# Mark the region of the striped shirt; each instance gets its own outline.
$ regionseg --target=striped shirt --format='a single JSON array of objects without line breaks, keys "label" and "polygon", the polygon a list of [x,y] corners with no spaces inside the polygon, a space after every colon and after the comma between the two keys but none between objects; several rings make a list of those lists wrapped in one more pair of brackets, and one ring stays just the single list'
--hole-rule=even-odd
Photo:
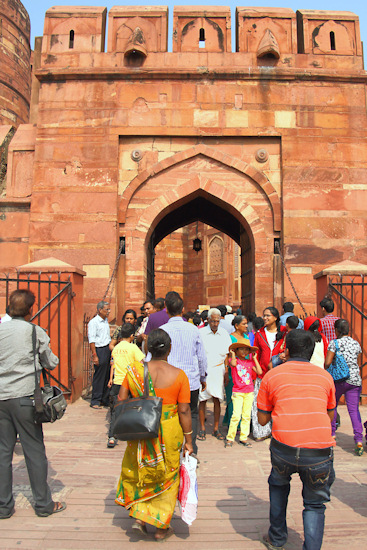
[{"label": "striped shirt", "polygon": [[331,422],[327,412],[336,407],[334,382],[329,373],[310,363],[295,358],[266,373],[261,383],[257,401],[258,410],[267,413],[271,413],[273,422],[272,435],[278,441],[291,447],[310,448],[324,448],[335,446],[335,441],[331,436]]},{"label": "striped shirt", "polygon": [[328,314],[320,320],[321,324],[321,331],[326,337],[329,342],[332,340],[336,339],[335,326],[335,321],[339,319],[339,317],[337,317],[332,314]]},{"label": "striped shirt", "polygon": [[170,318],[168,322],[160,327],[168,333],[171,338],[171,351],[167,359],[168,363],[183,370],[186,374],[189,380],[191,391],[199,389],[201,380],[205,382],[207,366],[207,362],[204,347],[199,333],[199,329],[191,323],[184,322],[182,317],[177,316]]}]

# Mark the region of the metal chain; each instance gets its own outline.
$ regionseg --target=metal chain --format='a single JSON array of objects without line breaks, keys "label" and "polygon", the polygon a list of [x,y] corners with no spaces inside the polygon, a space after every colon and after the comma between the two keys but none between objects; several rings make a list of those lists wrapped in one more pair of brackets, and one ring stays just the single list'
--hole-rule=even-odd
[{"label": "metal chain", "polygon": [[124,243],[125,242],[121,241],[120,247],[116,260],[113,271],[110,278],[106,291],[103,297],[103,301],[104,301],[108,294],[110,288],[112,283],[112,285],[110,297],[111,299],[113,294],[114,289],[117,271],[118,265],[124,247]]},{"label": "metal chain", "polygon": [[280,244],[277,240],[275,243],[275,248],[278,252],[280,256],[285,272],[288,278],[289,282],[296,297],[305,315],[307,317],[307,313],[298,295],[287,268],[285,264],[284,258],[281,252],[280,245]]}]

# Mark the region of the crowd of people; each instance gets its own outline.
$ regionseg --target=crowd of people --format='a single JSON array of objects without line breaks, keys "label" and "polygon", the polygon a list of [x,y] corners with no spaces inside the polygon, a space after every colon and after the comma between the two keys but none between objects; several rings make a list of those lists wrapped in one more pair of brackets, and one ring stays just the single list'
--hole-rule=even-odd
[{"label": "crowd of people", "polygon": [[[321,301],[324,318],[312,316],[301,319],[294,315],[294,305],[290,302],[284,303],[282,316],[274,306],[265,307],[262,314],[233,312],[230,306],[220,305],[204,311],[185,314],[183,300],[177,292],[169,291],[164,298],[143,302],[139,317],[134,309],[125,310],[121,325],[112,331],[108,321],[110,306],[105,300],[97,303],[97,313],[88,324],[88,336],[94,368],[90,406],[95,410],[110,406],[111,414],[106,447],[113,448],[117,443],[114,436],[115,406],[119,401],[142,395],[144,388],[144,364],[149,368],[149,394],[163,398],[163,408],[160,435],[157,439],[127,442],[115,502],[126,507],[134,519],[133,528],[146,535],[148,525],[154,525],[156,541],[165,540],[172,532],[170,526],[179,488],[180,449],[194,456],[200,464],[199,446],[207,437],[207,401],[214,400],[214,418],[212,435],[227,449],[232,448],[236,440],[245,449],[270,437],[272,470],[269,479],[270,505],[270,529],[263,542],[269,549],[282,548],[287,539],[286,510],[292,473],[298,472],[303,484],[305,550],[317,550],[322,544],[325,505],[330,499],[330,488],[334,480],[333,455],[338,424],[337,405],[344,394],[353,428],[356,455],[363,455],[363,429],[359,406],[362,383],[359,365],[361,350],[359,343],[349,336],[349,322],[333,315],[334,303],[328,296]],[[47,483],[47,461],[43,444],[42,426],[30,425],[32,410],[24,405],[31,403],[34,389],[34,367],[32,358],[29,323],[34,297],[31,292],[17,290],[10,296],[9,323],[0,323],[0,427],[4,436],[0,438],[0,519],[10,517],[14,510],[11,476],[11,461],[17,433],[27,455],[27,462],[37,515],[48,515],[65,509],[65,503],[53,502]],[[38,357],[36,369],[56,367],[57,359],[51,352],[47,335],[38,327]],[[327,370],[340,355],[349,367],[349,377],[334,381]],[[18,363],[9,351],[20,332],[24,333],[25,348],[19,351]],[[32,461],[38,459],[42,465],[35,477]]]},{"label": "crowd of people", "polygon": [[[359,368],[360,344],[349,336],[348,321],[334,316],[334,303],[329,297],[320,302],[324,315],[322,319],[312,316],[301,319],[294,315],[294,303],[284,302],[282,316],[274,306],[266,307],[260,316],[253,312],[245,315],[239,310],[232,312],[232,307],[221,305],[202,311],[184,313],[183,300],[177,292],[171,291],[162,299],[144,302],[139,318],[134,310],[127,310],[122,319],[122,325],[116,329],[109,344],[112,353],[110,366],[104,371],[105,387],[111,388],[112,403],[136,394],[138,384],[142,382],[143,362],[147,361],[151,379],[151,392],[163,397],[165,406],[170,407],[170,418],[178,430],[173,430],[175,453],[165,458],[170,464],[169,475],[160,472],[141,488],[145,470],[153,461],[158,464],[162,455],[159,445],[172,449],[165,429],[156,449],[141,447],[138,460],[136,443],[129,444],[124,458],[116,502],[129,508],[136,529],[146,535],[146,524],[155,525],[157,541],[167,537],[178,489],[178,449],[183,445],[198,458],[198,442],[207,440],[206,402],[213,400],[214,412],[212,437],[224,443],[225,448],[231,448],[236,440],[245,448],[271,437],[272,474],[269,479],[271,502],[271,527],[263,543],[269,548],[281,548],[287,537],[285,514],[291,473],[298,471],[304,484],[304,499],[305,548],[319,549],[322,541],[324,505],[330,498],[330,487],[333,481],[333,449],[338,425],[337,404],[344,394],[353,427],[356,455],[363,454],[363,432],[359,404],[362,383]],[[349,366],[349,378],[334,382],[326,371],[337,353],[341,353]],[[313,470],[320,462],[328,467],[328,474],[315,490],[310,479]],[[92,407],[104,407],[105,388],[98,390],[99,403],[95,403],[95,384],[93,379]],[[109,325],[103,312],[108,311],[108,304],[102,302],[96,308],[101,318],[96,326]],[[107,445],[112,448],[116,442],[113,436],[113,411]],[[287,461],[289,474],[282,476],[275,465]],[[311,391],[311,379],[319,384],[317,391]],[[221,403],[226,405],[221,425]],[[90,340],[92,354],[94,337],[91,331]],[[95,343],[97,355],[101,354],[100,346]],[[101,339],[101,349],[107,344]],[[287,381],[278,386],[280,379]],[[280,405],[282,398],[288,403]],[[101,366],[96,363],[96,373]],[[294,411],[304,409],[303,414]]]}]

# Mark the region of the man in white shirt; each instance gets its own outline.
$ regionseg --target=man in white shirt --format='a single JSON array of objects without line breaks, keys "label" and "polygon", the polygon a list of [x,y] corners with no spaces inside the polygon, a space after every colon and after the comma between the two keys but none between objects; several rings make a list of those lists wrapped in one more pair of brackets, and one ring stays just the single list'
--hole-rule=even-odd
[{"label": "man in white shirt", "polygon": [[111,340],[108,318],[110,312],[109,303],[101,300],[97,305],[97,315],[88,322],[88,338],[94,366],[94,371],[92,387],[91,407],[97,409],[103,406],[108,406],[108,390],[107,386],[109,378],[110,368],[110,361],[111,353],[109,348],[109,344]]},{"label": "man in white shirt", "polygon": [[227,313],[224,318],[226,322],[230,324],[232,327],[232,322],[234,318],[234,315],[232,311],[233,311],[231,306],[230,305],[226,305]]},{"label": "man in white shirt", "polygon": [[235,330],[234,326],[224,318],[227,314],[227,309],[225,305],[220,305],[215,308],[220,312],[221,317],[220,320],[219,327],[226,330],[229,334],[233,333]]},{"label": "man in white shirt", "polygon": [[219,431],[220,407],[220,402],[224,397],[224,386],[225,360],[232,341],[226,329],[219,326],[220,322],[221,314],[220,310],[216,308],[211,308],[208,313],[208,325],[200,330],[200,335],[205,349],[207,360],[207,369],[206,388],[199,393],[199,408],[200,430],[197,438],[200,440],[206,440],[205,423],[206,400],[213,398],[214,406],[214,430],[213,435],[220,440],[226,439]]}]

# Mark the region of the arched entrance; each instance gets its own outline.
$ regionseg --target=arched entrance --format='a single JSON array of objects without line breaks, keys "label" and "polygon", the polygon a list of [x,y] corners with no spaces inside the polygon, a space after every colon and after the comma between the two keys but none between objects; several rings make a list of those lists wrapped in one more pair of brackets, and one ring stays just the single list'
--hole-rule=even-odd
[{"label": "arched entrance", "polygon": [[231,236],[241,246],[242,256],[243,299],[246,309],[259,309],[267,304],[276,302],[277,295],[281,296],[282,286],[281,276],[274,268],[274,239],[280,239],[281,220],[279,196],[267,177],[253,166],[205,145],[200,144],[188,150],[173,155],[139,174],[125,189],[121,200],[119,213],[120,237],[125,237],[126,250],[123,281],[120,277],[118,303],[120,312],[126,305],[139,307],[148,293],[152,293],[152,252],[156,243],[173,230],[192,221],[201,220]]},{"label": "arched entrance", "polygon": [[[236,297],[236,305],[241,304],[243,310],[248,312],[254,309],[254,259],[253,248],[251,244],[252,240],[248,234],[249,228],[242,225],[237,218],[228,211],[226,204],[219,200],[214,203],[212,198],[204,193],[198,191],[187,197],[187,202],[175,210],[170,212],[158,222],[151,236],[147,249],[147,297],[155,298],[156,291],[155,278],[156,274],[155,263],[155,251],[158,244],[167,236],[178,229],[198,221],[208,225],[225,234],[235,242],[241,250],[239,270],[241,274],[241,287],[240,296]],[[212,287],[207,295],[203,290],[195,292],[196,296],[202,296],[201,300],[196,300],[196,304],[210,302],[210,298],[215,296],[215,283],[219,284],[223,278],[229,278],[231,274],[226,272],[226,266],[223,266],[218,275],[212,278]],[[211,238],[207,236],[208,243],[203,243],[204,250],[209,249],[217,241],[223,246],[219,237]],[[189,257],[187,262],[187,275],[190,279],[190,262],[194,263],[196,253],[191,250],[191,262]],[[205,266],[202,260],[202,268],[205,273],[199,282],[204,286],[204,280],[209,272],[209,265]],[[173,289],[174,282],[169,282]],[[204,254],[203,250],[198,257]],[[193,245],[191,240],[188,245]],[[207,259],[209,263],[209,253]],[[195,274],[195,264],[193,268]]]}]

